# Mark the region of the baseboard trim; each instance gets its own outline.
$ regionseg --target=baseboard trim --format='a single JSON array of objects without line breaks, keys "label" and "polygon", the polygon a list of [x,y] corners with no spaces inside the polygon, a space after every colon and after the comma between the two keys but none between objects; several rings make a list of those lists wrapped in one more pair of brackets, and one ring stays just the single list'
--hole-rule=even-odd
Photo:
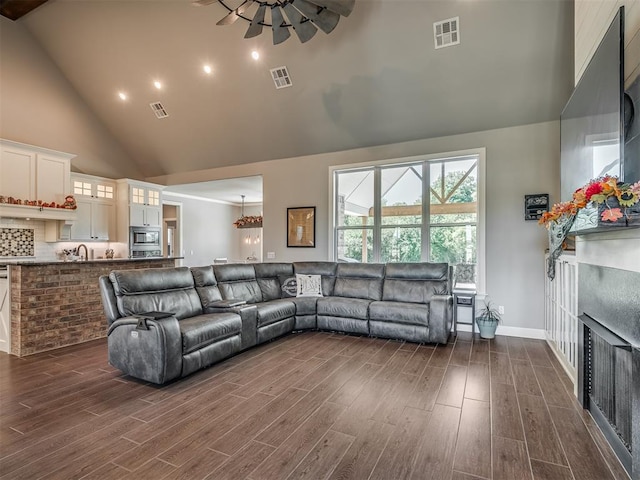
[{"label": "baseboard trim", "polygon": [[[538,329],[497,325],[496,335],[519,337],[546,340],[545,332],[544,329]],[[471,325],[467,324],[458,324],[458,331],[471,332]],[[477,327],[474,331],[478,332]]]}]

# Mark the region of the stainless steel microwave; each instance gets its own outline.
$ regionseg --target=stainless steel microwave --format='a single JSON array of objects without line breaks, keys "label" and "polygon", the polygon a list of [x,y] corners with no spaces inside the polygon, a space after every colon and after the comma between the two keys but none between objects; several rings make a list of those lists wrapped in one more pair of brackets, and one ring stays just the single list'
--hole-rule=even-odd
[{"label": "stainless steel microwave", "polygon": [[160,228],[150,227],[130,227],[130,247],[160,247],[161,235]]}]

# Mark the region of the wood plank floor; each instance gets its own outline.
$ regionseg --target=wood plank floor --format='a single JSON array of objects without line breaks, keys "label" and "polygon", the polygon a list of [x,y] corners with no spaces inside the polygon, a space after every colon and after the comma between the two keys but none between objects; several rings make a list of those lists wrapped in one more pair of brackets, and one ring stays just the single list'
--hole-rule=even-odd
[{"label": "wood plank floor", "polygon": [[628,479],[587,412],[582,411],[570,392],[570,382],[544,341],[502,337],[487,341],[462,333],[445,346],[430,346],[318,332],[297,333],[256,348],[162,388],[124,376],[106,362],[105,339],[21,359],[0,353],[0,479],[180,479],[241,480],[329,479],[542,480]]}]

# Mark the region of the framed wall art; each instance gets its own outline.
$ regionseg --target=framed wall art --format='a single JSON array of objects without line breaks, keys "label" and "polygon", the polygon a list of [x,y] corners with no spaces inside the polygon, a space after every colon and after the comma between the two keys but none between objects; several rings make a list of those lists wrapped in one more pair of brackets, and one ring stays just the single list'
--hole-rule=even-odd
[{"label": "framed wall art", "polygon": [[525,220],[539,220],[542,216],[543,213],[549,211],[549,194],[534,194],[530,195],[525,195]]},{"label": "framed wall art", "polygon": [[295,207],[293,208],[287,208],[287,247],[315,248],[316,244],[315,233],[315,207]]}]

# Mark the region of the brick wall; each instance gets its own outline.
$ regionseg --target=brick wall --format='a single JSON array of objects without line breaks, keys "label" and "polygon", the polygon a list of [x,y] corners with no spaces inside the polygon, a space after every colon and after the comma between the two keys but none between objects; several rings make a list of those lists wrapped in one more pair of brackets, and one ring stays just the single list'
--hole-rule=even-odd
[{"label": "brick wall", "polygon": [[171,267],[175,266],[173,260],[158,259],[134,261],[108,261],[80,263],[74,262],[10,266],[11,296],[11,353],[18,356],[23,356],[88,341],[106,336],[107,324],[103,311],[98,283],[99,276],[108,274],[112,270]]}]

